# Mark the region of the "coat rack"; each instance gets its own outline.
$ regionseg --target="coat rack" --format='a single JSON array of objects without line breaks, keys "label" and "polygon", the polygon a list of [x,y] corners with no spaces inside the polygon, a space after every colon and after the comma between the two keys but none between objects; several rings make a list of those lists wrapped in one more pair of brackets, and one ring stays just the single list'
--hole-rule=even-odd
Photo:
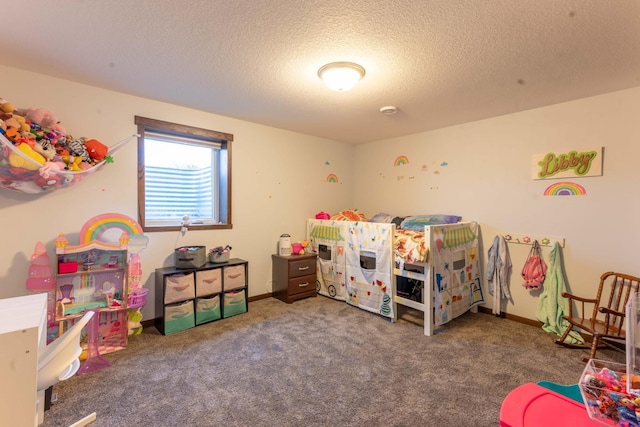
[{"label": "coat rack", "polygon": [[509,243],[529,245],[532,245],[535,240],[543,247],[552,247],[557,241],[562,248],[566,247],[565,246],[565,239],[560,237],[538,236],[523,234],[510,233],[502,234],[508,244]]}]

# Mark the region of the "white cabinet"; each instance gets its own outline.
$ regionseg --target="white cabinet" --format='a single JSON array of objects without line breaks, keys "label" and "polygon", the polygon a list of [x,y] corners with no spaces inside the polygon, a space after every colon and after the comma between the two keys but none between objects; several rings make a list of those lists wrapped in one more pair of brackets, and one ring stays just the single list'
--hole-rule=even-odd
[{"label": "white cabinet", "polygon": [[0,426],[9,426],[16,427],[37,425],[42,422],[44,407],[44,391],[37,393],[38,355],[46,347],[47,305],[47,297],[46,293],[18,297],[0,300]]}]

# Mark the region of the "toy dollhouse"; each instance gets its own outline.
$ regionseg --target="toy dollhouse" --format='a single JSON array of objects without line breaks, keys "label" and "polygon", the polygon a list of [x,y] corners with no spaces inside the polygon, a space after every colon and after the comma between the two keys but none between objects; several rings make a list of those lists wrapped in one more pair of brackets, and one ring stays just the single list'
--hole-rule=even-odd
[{"label": "toy dollhouse", "polygon": [[97,341],[100,354],[107,353],[126,348],[128,332],[128,280],[129,276],[128,253],[129,234],[123,231],[118,244],[107,243],[94,240],[75,246],[70,245],[64,234],[60,234],[55,242],[57,259],[57,272],[55,280],[55,321],[59,324],[60,334],[83,315],[85,311],[95,309],[98,320],[98,334]]}]

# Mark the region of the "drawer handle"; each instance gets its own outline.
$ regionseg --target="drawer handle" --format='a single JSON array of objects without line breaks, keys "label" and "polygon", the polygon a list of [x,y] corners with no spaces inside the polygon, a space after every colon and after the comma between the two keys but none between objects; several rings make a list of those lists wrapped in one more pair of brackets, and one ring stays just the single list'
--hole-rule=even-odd
[{"label": "drawer handle", "polygon": [[304,266],[306,267],[299,267],[298,270],[300,271],[304,271],[309,269],[310,267],[308,266]]},{"label": "drawer handle", "polygon": [[301,287],[305,287],[309,285],[309,282],[304,282],[306,283],[301,283],[297,286]]}]

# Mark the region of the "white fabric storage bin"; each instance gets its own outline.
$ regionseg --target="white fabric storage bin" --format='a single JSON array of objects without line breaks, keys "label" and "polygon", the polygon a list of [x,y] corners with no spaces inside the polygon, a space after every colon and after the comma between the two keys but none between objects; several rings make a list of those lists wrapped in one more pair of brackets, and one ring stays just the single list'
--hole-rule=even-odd
[{"label": "white fabric storage bin", "polygon": [[164,300],[165,304],[192,299],[195,297],[195,292],[194,273],[190,273],[186,274],[176,274],[165,277],[165,291]]},{"label": "white fabric storage bin", "polygon": [[238,265],[236,266],[229,266],[223,268],[224,280],[224,291],[245,287],[246,282],[245,271],[245,265]]},{"label": "white fabric storage bin", "polygon": [[212,297],[200,298],[196,298],[196,323],[197,325],[211,321],[216,320],[221,318],[220,295],[216,295]]},{"label": "white fabric storage bin", "polygon": [[216,268],[217,269],[195,271],[196,285],[196,296],[198,297],[218,293],[222,291],[222,269]]},{"label": "white fabric storage bin", "polygon": [[223,314],[222,312],[224,318],[243,313],[247,312],[247,303],[244,289],[237,291],[227,292],[223,294]]},{"label": "white fabric storage bin", "polygon": [[195,326],[195,322],[194,305],[193,301],[187,301],[183,303],[164,306],[165,315],[164,320],[164,331],[165,335],[191,328]]}]

